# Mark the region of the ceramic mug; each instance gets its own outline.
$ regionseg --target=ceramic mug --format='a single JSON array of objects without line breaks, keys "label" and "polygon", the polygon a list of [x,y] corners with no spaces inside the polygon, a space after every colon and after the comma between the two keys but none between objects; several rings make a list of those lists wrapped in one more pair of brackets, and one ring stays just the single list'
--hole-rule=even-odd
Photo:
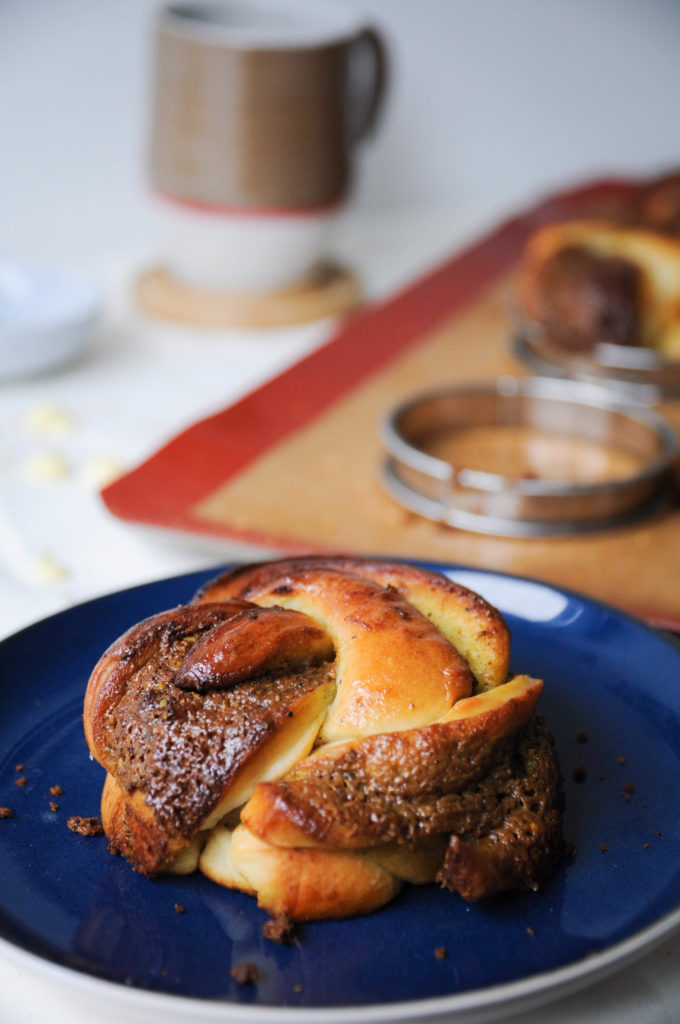
[{"label": "ceramic mug", "polygon": [[381,36],[348,9],[318,0],[236,0],[222,3],[173,3],[160,10],[157,25],[151,144],[151,181],[161,215],[164,255],[174,276],[187,283],[213,289],[268,290],[284,287],[302,279],[327,255],[331,225],[346,199],[351,184],[354,147],[374,126],[385,90],[386,53]]}]

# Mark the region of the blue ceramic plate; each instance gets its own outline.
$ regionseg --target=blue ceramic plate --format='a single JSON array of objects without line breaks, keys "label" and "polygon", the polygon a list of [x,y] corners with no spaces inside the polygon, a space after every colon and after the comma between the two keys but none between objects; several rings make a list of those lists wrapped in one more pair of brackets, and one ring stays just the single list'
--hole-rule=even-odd
[{"label": "blue ceramic plate", "polygon": [[[440,1012],[493,1016],[576,989],[642,953],[680,923],[680,688],[678,651],[633,619],[585,598],[514,577],[437,566],[490,599],[505,613],[513,633],[512,668],[547,680],[541,707],[556,737],[566,783],[566,833],[579,853],[540,894],[513,894],[474,907],[434,886],[408,888],[394,903],[369,917],[300,926],[295,944],[281,947],[262,937],[263,914],[249,897],[223,890],[200,875],[148,881],[107,852],[105,839],[75,836],[65,826],[69,815],[97,815],[104,772],[88,756],[81,725],[81,705],[89,673],[103,649],[130,625],[145,616],[189,599],[209,574],[194,574],[139,587],[78,606],[22,631],[2,643],[0,702],[0,804],[14,809],[15,818],[0,821],[0,939],[3,953],[91,994],[105,993],[126,1005],[161,1011],[164,1018],[203,1021],[369,1021]],[[254,961],[259,971],[258,985],[238,987],[229,974],[231,964]],[[448,950],[445,960],[434,955],[438,946]]]}]

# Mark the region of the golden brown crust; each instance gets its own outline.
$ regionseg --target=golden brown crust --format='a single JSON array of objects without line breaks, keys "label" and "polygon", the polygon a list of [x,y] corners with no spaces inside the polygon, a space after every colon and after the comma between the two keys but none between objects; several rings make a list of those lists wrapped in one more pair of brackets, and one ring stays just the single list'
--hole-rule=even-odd
[{"label": "golden brown crust", "polygon": [[102,794],[101,807],[102,823],[111,851],[125,856],[135,870],[148,874],[149,865],[170,863],[175,853],[186,843],[181,837],[169,836],[157,826],[152,810],[146,805],[141,791],[126,793],[113,777],[107,772]]},{"label": "golden brown crust", "polygon": [[413,728],[440,717],[459,699],[471,693],[474,680],[469,668],[456,649],[433,624],[392,587],[384,588],[370,579],[324,567],[316,569],[297,567],[279,578],[269,578],[248,587],[249,598],[260,604],[276,604],[297,609],[314,618],[332,637],[336,650],[338,693],[322,729],[321,738],[326,741],[353,738],[381,731]]},{"label": "golden brown crust", "polygon": [[[88,737],[93,754],[116,782],[115,801],[110,781],[105,788],[103,812],[111,845],[130,859],[137,870],[152,873],[162,869],[220,809],[227,813],[232,790],[246,799],[258,779],[246,784],[249,770],[255,763],[266,778],[269,767],[265,750],[276,760],[283,759],[277,743],[282,734],[300,758],[310,749],[335,689],[333,663],[317,663],[322,654],[333,654],[327,638],[315,624],[297,613],[260,608],[240,601],[185,607],[150,618],[126,634],[107,651],[93,673],[85,704]],[[236,628],[240,623],[248,637],[253,624],[263,625],[263,651],[259,659],[249,654],[237,686],[233,681],[229,662],[212,658],[209,645],[198,645],[226,624]],[[182,670],[188,660],[190,673],[208,665],[198,688],[187,690]],[[302,657],[301,634],[309,638],[308,658]],[[232,682],[227,686],[218,669],[223,668]],[[212,689],[208,688],[212,672],[218,676]],[[243,620],[253,609],[257,618]],[[278,628],[279,641],[271,640]]]},{"label": "golden brown crust", "polygon": [[259,905],[274,917],[284,915],[294,921],[347,917],[371,912],[393,899],[401,889],[401,880],[369,857],[352,851],[280,848],[263,842],[241,825],[233,835],[232,854],[235,862],[245,874],[252,888],[257,892]]},{"label": "golden brown crust", "polygon": [[251,606],[212,629],[194,644],[175,675],[175,683],[183,689],[204,692],[232,687],[258,676],[300,668],[332,659],[334,655],[333,645],[329,636],[305,615],[287,609]]},{"label": "golden brown crust", "polygon": [[245,598],[275,588],[286,587],[288,577],[304,571],[326,569],[353,574],[373,581],[385,588],[392,588],[429,619],[456,648],[466,661],[482,689],[498,685],[506,681],[510,654],[510,634],[502,614],[479,595],[439,574],[404,563],[344,556],[303,557],[246,565],[227,571],[203,587],[195,599],[199,601],[217,601],[235,597]]},{"label": "golden brown crust", "polygon": [[[181,606],[147,618],[127,631],[106,650],[93,670],[86,690],[83,713],[85,734],[91,752],[99,761],[105,754],[101,729],[106,718],[126,692],[130,679],[175,637],[199,636],[215,625],[236,616],[242,611],[252,607],[251,603],[239,599],[219,604],[207,604],[200,608],[195,605]],[[109,765],[102,761],[107,770]]]},{"label": "golden brown crust", "polygon": [[101,807],[101,817],[103,829],[108,839],[110,852],[125,856],[136,871],[145,874],[153,873],[152,865],[162,864],[165,873],[187,874],[196,870],[205,836],[199,833],[189,844],[182,836],[170,835],[160,829],[152,810],[146,805],[141,791],[126,792],[107,772],[102,794]]},{"label": "golden brown crust", "polygon": [[463,829],[451,834],[447,851],[438,875],[438,882],[472,902],[508,889],[537,890],[555,871],[567,853],[561,832],[563,801],[560,775],[552,739],[542,719],[536,716],[521,731],[504,781],[502,799],[496,804],[496,818],[484,829],[467,832]]},{"label": "golden brown crust", "polygon": [[[323,747],[298,764],[282,780],[260,784],[241,814],[241,820],[260,838],[280,846],[328,846],[353,849],[394,842],[417,846],[439,834],[471,830],[464,824],[471,816],[477,828],[489,820],[481,810],[483,780],[513,756],[515,735],[530,720],[543,687],[542,682],[523,677],[494,692],[495,700],[477,701],[478,713],[399,733],[386,733],[352,742]],[[483,802],[491,809],[497,780],[493,778]]]}]

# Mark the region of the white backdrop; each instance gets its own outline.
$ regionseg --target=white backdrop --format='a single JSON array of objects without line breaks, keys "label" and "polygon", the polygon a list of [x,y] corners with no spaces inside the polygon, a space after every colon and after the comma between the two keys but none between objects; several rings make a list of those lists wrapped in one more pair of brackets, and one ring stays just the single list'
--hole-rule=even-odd
[{"label": "white backdrop", "polygon": [[[393,55],[392,91],[381,131],[361,157],[356,202],[366,209],[409,204],[509,209],[551,188],[594,173],[657,170],[680,161],[678,55],[680,51],[680,2],[669,0],[339,0],[369,14],[388,34]],[[2,0],[0,10],[0,252],[85,261],[108,250],[126,250],[147,239],[150,229],[144,177],[151,20],[157,4],[148,0]]]}]

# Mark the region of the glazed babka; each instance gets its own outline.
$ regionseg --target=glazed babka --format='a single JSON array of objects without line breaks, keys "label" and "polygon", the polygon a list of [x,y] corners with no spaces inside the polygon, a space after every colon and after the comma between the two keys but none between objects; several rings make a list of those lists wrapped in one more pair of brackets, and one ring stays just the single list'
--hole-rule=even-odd
[{"label": "glazed babka", "polygon": [[101,817],[110,846],[144,874],[200,871],[221,884],[253,894],[267,912],[296,921],[367,913],[393,898],[404,883],[438,882],[471,901],[511,888],[536,889],[555,871],[563,857],[561,776],[553,741],[536,707],[544,683],[525,675],[509,675],[510,633],[502,616],[482,598],[444,576],[411,565],[363,559],[313,557],[261,563],[229,570],[204,587],[191,603],[154,616],[133,627],[104,653],[90,678],[83,710],[88,747],[106,771]]},{"label": "glazed babka", "polygon": [[680,359],[680,238],[662,234],[649,228],[596,220],[581,220],[548,224],[534,232],[526,247],[517,276],[519,306],[522,313],[543,327],[548,340],[560,349],[576,353],[588,352],[601,343],[623,346],[643,346],[655,349],[665,358]]}]

